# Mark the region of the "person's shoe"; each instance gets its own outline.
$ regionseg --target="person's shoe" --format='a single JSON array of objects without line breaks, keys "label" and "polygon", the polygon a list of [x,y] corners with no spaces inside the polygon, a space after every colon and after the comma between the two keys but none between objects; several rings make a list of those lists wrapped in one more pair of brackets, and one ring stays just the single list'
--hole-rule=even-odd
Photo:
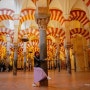
[{"label": "person's shoe", "polygon": [[37,87],[37,85],[33,83],[32,85],[33,87]]},{"label": "person's shoe", "polygon": [[51,79],[48,75],[47,79],[50,80]]}]

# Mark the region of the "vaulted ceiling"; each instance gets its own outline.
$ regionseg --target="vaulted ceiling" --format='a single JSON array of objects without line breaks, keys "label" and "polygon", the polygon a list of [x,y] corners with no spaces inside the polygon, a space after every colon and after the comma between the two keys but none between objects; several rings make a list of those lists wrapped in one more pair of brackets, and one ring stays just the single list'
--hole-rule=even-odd
[{"label": "vaulted ceiling", "polygon": [[[27,34],[30,40],[27,45],[27,47],[28,47],[32,46],[37,48],[35,48],[36,50],[38,49],[39,39],[39,30],[38,25],[35,20],[35,14],[38,14],[40,8],[47,8],[44,10],[50,15],[50,19],[47,28],[47,40],[48,50],[52,50],[51,46],[55,47],[56,49],[56,39],[57,35],[60,35],[60,40],[63,44],[63,41],[65,37],[65,31],[64,26],[65,28],[64,22],[68,20],[70,23],[71,28],[70,31],[70,37],[73,37],[73,35],[78,34],[79,34],[88,39],[90,38],[89,34],[90,26],[90,0],[55,0],[1,0],[0,3],[0,38],[0,44],[6,46],[6,37],[5,35],[9,34],[11,38],[12,44],[13,44],[14,35],[15,27],[15,23],[17,23],[19,24],[19,35],[18,35],[20,46],[23,46],[23,42],[19,40],[23,37],[23,36]],[[64,50],[62,47],[62,52],[64,52]],[[48,7],[48,10],[46,10],[47,9]],[[89,31],[88,29],[89,27]],[[18,19],[18,22],[17,21]]]}]

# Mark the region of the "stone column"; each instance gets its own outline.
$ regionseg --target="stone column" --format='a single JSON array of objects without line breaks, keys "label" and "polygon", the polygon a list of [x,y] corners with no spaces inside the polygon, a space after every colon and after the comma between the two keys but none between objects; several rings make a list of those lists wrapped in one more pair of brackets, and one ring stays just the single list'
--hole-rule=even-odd
[{"label": "stone column", "polygon": [[24,43],[23,47],[24,59],[24,69],[23,67],[24,71],[26,71],[26,67],[27,55],[26,48],[28,39],[26,34],[22,39],[22,40]]},{"label": "stone column", "polygon": [[74,49],[72,49],[72,53],[74,60],[74,70],[76,73],[76,51],[75,53]]},{"label": "stone column", "polygon": [[70,30],[69,32],[70,28],[70,24],[69,21],[66,21],[65,24],[65,37],[66,35],[64,46],[65,44],[66,57],[67,69],[68,73],[71,74],[71,66],[70,53],[71,42],[70,39]]},{"label": "stone column", "polygon": [[25,73],[26,70],[26,63],[27,59],[26,54],[26,42],[24,42],[23,52],[24,54],[24,66],[23,69]]},{"label": "stone column", "polygon": [[86,48],[85,47],[83,53],[84,51],[84,61],[85,71],[88,71],[88,66],[89,68],[88,61],[88,49]]},{"label": "stone column", "polygon": [[43,59],[47,58],[47,48],[46,35],[46,30],[44,30],[40,29],[40,59],[45,60]]},{"label": "stone column", "polygon": [[56,51],[56,57],[58,69],[59,73],[60,71],[60,37],[58,35],[56,38],[56,46],[57,44]]},{"label": "stone column", "polygon": [[10,42],[11,40],[9,35],[7,35],[6,39],[7,37],[7,48],[6,55],[7,53],[6,65],[6,70],[8,71],[9,70],[10,58]]},{"label": "stone column", "polygon": [[[40,16],[37,18],[37,22],[39,26],[40,37],[40,41],[39,45],[40,49],[40,59],[45,61],[41,64],[41,69],[42,67],[48,76],[47,64],[47,61],[44,59],[47,58],[47,44],[46,40],[47,42],[46,37],[46,33],[47,25],[49,18],[50,17],[44,16]],[[48,86],[48,80],[46,79],[40,82],[41,86]]]},{"label": "stone column", "polygon": [[17,66],[18,54],[18,25],[15,25],[14,36],[14,55],[13,68],[13,75],[17,75]]},{"label": "stone column", "polygon": [[17,75],[17,66],[18,54],[18,35],[19,23],[19,15],[17,14],[15,14],[13,18],[14,18],[14,42],[13,40],[14,44],[14,55],[13,68],[13,75]]},{"label": "stone column", "polygon": [[38,18],[38,22],[40,35],[40,40],[38,41],[40,41],[39,45],[40,49],[40,59],[41,59],[45,60],[43,59],[47,58],[47,46],[46,33],[47,21],[47,17],[41,17],[43,18]]},{"label": "stone column", "polygon": [[65,46],[66,58],[67,70],[70,75],[71,73],[71,66],[70,53],[70,49],[71,45],[69,44],[68,44]]}]

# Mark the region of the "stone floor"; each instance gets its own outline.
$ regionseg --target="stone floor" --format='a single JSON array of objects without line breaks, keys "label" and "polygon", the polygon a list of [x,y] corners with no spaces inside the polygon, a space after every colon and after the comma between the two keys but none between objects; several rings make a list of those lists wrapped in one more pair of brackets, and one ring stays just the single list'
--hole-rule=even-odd
[{"label": "stone floor", "polygon": [[16,77],[15,75],[14,77],[12,72],[0,72],[0,90],[90,90],[90,72],[72,72],[72,74],[71,75],[67,74],[67,72],[63,70],[60,72],[59,73],[56,69],[56,71],[49,71],[48,75],[49,73],[49,75],[52,79],[48,81],[48,87],[32,87],[33,79],[33,70],[32,72],[28,72],[18,71]]}]

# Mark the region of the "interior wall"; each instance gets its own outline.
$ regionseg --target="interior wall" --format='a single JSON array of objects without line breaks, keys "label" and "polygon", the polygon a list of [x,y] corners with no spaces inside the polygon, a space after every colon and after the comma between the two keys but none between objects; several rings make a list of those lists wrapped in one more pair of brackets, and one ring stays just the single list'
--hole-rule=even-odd
[{"label": "interior wall", "polygon": [[[79,71],[85,71],[88,66],[88,62],[87,55],[85,51],[85,47],[87,44],[86,39],[81,36],[77,36],[71,40],[72,44],[73,44],[73,48],[76,60],[76,70]],[[71,68],[74,69],[74,58],[72,55],[71,60]]]}]

